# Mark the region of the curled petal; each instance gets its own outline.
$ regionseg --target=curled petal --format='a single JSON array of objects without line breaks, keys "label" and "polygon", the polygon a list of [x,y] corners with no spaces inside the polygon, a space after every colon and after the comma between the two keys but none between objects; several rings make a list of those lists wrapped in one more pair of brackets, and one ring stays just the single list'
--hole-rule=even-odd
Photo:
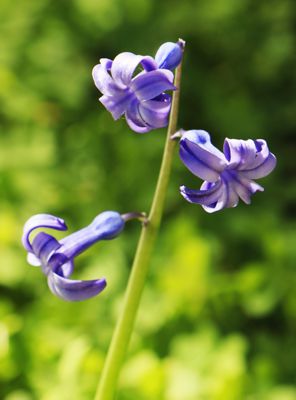
[{"label": "curled petal", "polygon": [[135,70],[141,62],[145,69],[149,70],[156,69],[157,65],[152,57],[146,56],[136,55],[132,53],[128,52],[124,52],[116,56],[111,67],[111,74],[114,80],[119,88],[123,89],[129,86],[133,75]]},{"label": "curled petal", "polygon": [[182,49],[179,43],[165,42],[167,43],[162,44],[158,50],[155,56],[155,60],[157,63],[159,68],[162,68],[172,70],[176,68],[179,64],[181,62],[182,56]]},{"label": "curled petal", "polygon": [[[237,193],[233,190],[232,190],[231,186],[228,181],[223,179],[219,197],[218,197],[217,201],[207,205],[202,205],[202,206],[206,212],[211,213],[219,211],[223,209],[224,208],[230,208],[234,207],[238,204],[239,200],[239,197]],[[206,190],[210,188],[213,183],[205,182],[201,185],[201,189]]]},{"label": "curled petal", "polygon": [[[54,237],[43,232],[39,232],[36,236],[33,241],[32,245],[32,249],[34,254],[40,261],[44,274],[48,274],[51,268],[48,262],[50,258],[54,253],[58,249],[62,246]],[[66,261],[64,258],[64,262]]]},{"label": "curled petal", "polygon": [[151,71],[152,71],[158,68],[158,66],[156,62],[153,58],[149,56],[142,57],[141,64],[144,70],[148,72]]},{"label": "curled petal", "polygon": [[68,259],[63,253],[59,252],[54,252],[51,256],[48,261],[47,265],[50,270],[50,271],[54,271],[54,272],[63,277],[68,278],[72,273],[74,269],[74,263],[72,259]]},{"label": "curled petal", "polygon": [[32,266],[38,267],[41,266],[41,262],[38,257],[37,257],[32,253],[28,252],[27,257],[27,262]]},{"label": "curled petal", "polygon": [[67,259],[71,259],[79,254],[96,242],[100,240],[107,240],[112,239],[121,233],[124,227],[125,222],[120,214],[116,212],[112,211],[107,211],[98,215],[93,221],[90,225],[60,240],[61,248],[59,249],[59,253],[62,253]]},{"label": "curled petal", "polygon": [[255,142],[251,140],[244,140],[230,139],[226,138],[224,142],[224,148],[223,148],[225,156],[228,162],[229,167],[234,169],[238,169],[246,164],[250,164],[254,162],[256,153],[256,149]]},{"label": "curled petal", "polygon": [[33,252],[33,250],[30,242],[29,237],[32,231],[38,228],[50,228],[62,231],[64,231],[68,229],[63,219],[57,217],[52,215],[46,214],[38,214],[33,216],[25,223],[23,231],[22,242],[23,245],[28,252]]},{"label": "curled petal", "polygon": [[275,155],[271,153],[269,153],[268,157],[260,164],[255,167],[251,169],[247,169],[241,170],[239,172],[241,176],[250,179],[258,179],[266,176],[275,168],[277,161]]},{"label": "curled petal", "polygon": [[143,119],[139,111],[139,106],[140,104],[138,100],[134,100],[134,101],[130,103],[125,114],[126,119],[127,123],[131,129],[138,133],[145,133],[149,132],[153,128],[146,123]]},{"label": "curled petal", "polygon": [[167,126],[168,120],[171,104],[171,99],[169,95],[165,94],[157,97],[161,97],[161,100],[157,100],[155,99],[146,101],[139,104],[139,113],[146,124],[154,128],[159,128]]},{"label": "curled petal", "polygon": [[172,72],[167,70],[161,70],[160,69],[153,71],[139,74],[133,79],[130,87],[134,91],[137,98],[141,101],[150,100],[156,97],[166,90],[174,90],[175,86],[173,85],[173,81],[174,77]]},{"label": "curled petal", "polygon": [[[248,179],[243,178],[237,173],[230,171],[224,171],[221,176],[222,184],[219,197],[216,202],[214,202],[211,204],[203,204],[203,207],[207,212],[212,213],[220,210],[224,208],[232,208],[237,206],[239,202],[239,199],[243,200],[246,204],[251,204],[251,195],[258,191],[262,191],[264,190],[261,186],[254,182]],[[207,182],[204,182],[202,186],[203,189],[209,187]]]},{"label": "curled petal", "polygon": [[251,202],[251,195],[258,191],[264,191],[263,187],[249,179],[243,177],[240,172],[238,173],[233,173],[232,171],[228,171],[226,175],[226,173],[224,173],[224,180],[226,180],[230,190],[236,193],[246,204],[250,204]]},{"label": "curled petal", "polygon": [[48,283],[49,287],[53,294],[65,300],[70,301],[81,301],[95,296],[101,292],[105,288],[107,283],[105,279],[91,280],[72,280],[62,277],[56,273],[52,272],[48,276]]},{"label": "curled petal", "polygon": [[223,187],[222,180],[220,180],[214,183],[208,182],[204,182],[200,190],[196,190],[190,189],[185,186],[181,186],[180,189],[181,194],[186,200],[190,202],[208,206],[216,203],[221,196],[223,191]]},{"label": "curled petal", "polygon": [[210,182],[214,182],[218,180],[221,172],[226,168],[227,164],[226,160],[222,152],[221,152],[211,144],[210,137],[206,131],[198,130],[191,130],[184,133],[180,141],[180,158],[188,169],[195,175]]},{"label": "curled petal", "polygon": [[117,96],[119,95],[121,91],[116,84],[110,75],[109,71],[112,65],[112,61],[108,59],[101,59],[99,64],[97,65],[93,68],[92,73],[93,79],[96,86],[104,95],[111,96]]},{"label": "curled petal", "polygon": [[224,171],[220,180],[214,183],[205,181],[202,185],[200,190],[191,190],[184,186],[180,187],[181,194],[188,202],[201,204],[207,212],[212,213],[220,210],[224,208],[229,208],[236,207],[240,197],[246,204],[250,204],[251,200],[251,195],[258,191],[263,191],[264,189],[259,185],[257,183],[245,178],[234,172],[230,171]]},{"label": "curled petal", "polygon": [[225,139],[224,146],[224,154],[229,163],[229,168],[239,171],[254,171],[254,176],[250,176],[252,179],[264,177],[270,173],[274,168],[276,164],[275,156],[269,151],[266,141],[261,139],[255,140],[247,140]]},{"label": "curled petal", "polygon": [[238,197],[236,195],[230,200],[229,198],[228,186],[221,180],[214,183],[205,181],[201,186],[200,190],[193,190],[189,189],[184,186],[180,188],[182,196],[188,201],[194,203],[201,204],[205,211],[209,213],[216,212],[228,206],[226,204],[230,204],[229,200],[231,201],[231,204],[238,201]]},{"label": "curled petal", "polygon": [[[220,210],[224,208],[232,208],[237,206],[239,202],[240,197],[246,204],[250,204],[251,200],[251,195],[257,191],[261,191],[264,189],[256,183],[249,180],[240,178],[237,174],[230,174],[224,172],[222,176],[222,189],[216,203],[205,205],[204,203],[203,207],[207,212],[212,213]],[[206,187],[206,181],[202,186]]]},{"label": "curled petal", "polygon": [[110,96],[110,97],[105,95],[100,97],[99,100],[111,114],[114,120],[117,120],[123,115],[131,101],[133,95],[127,88],[126,90],[122,91],[116,96]]}]

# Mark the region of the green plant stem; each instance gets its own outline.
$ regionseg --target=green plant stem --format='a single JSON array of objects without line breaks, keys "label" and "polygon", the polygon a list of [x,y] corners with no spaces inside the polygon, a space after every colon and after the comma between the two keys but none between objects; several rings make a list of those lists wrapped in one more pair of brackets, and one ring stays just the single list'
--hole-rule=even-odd
[{"label": "green plant stem", "polygon": [[144,223],[142,229],[135,256],[126,292],[122,311],[117,323],[109,349],[100,381],[95,398],[95,400],[113,400],[115,395],[118,377],[123,362],[133,329],[134,323],[145,283],[152,251],[162,216],[165,198],[167,190],[175,145],[175,141],[170,138],[176,132],[178,115],[181,75],[181,64],[176,68],[175,78],[175,82],[176,89],[173,94],[170,116],[166,140],[160,172],[152,204],[147,223]]}]

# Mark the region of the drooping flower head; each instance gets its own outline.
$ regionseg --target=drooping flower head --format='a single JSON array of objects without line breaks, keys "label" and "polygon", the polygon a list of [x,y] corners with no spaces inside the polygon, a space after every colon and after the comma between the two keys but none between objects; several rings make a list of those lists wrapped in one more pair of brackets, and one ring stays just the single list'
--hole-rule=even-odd
[{"label": "drooping flower head", "polygon": [[39,232],[31,242],[30,236],[33,231],[38,228],[50,228],[62,231],[68,230],[63,219],[47,214],[39,214],[32,217],[25,223],[22,240],[23,245],[28,252],[27,261],[34,266],[41,266],[43,272],[47,277],[49,287],[52,292],[59,297],[65,300],[72,301],[78,301],[90,298],[101,292],[106,286],[106,282],[105,278],[93,280],[74,280],[68,279],[74,270],[74,258],[96,242],[102,240],[109,240],[114,238],[120,234],[124,227],[126,220],[139,217],[138,213],[121,215],[113,211],[107,211],[100,214],[94,219],[90,225],[58,241],[52,236],[44,232]]},{"label": "drooping flower head", "polygon": [[[92,73],[95,84],[103,95],[98,99],[112,115],[115,120],[124,115],[129,126],[133,130],[138,133],[145,133],[153,129],[164,127],[168,124],[168,118],[171,105],[171,96],[165,92],[169,90],[176,90],[173,82],[174,76],[172,70],[180,63],[182,56],[182,41],[176,43],[164,43],[158,50],[155,57],[136,55],[129,52],[123,52],[116,56],[113,61],[105,58],[100,59],[100,63],[94,67]],[[140,66],[141,71],[137,73]]]},{"label": "drooping flower head", "polygon": [[183,131],[180,142],[180,158],[188,169],[195,175],[204,180],[200,190],[189,189],[185,186],[180,187],[181,194],[188,202],[201,204],[205,211],[211,213],[225,208],[229,208],[237,206],[239,198],[247,204],[251,203],[251,195],[258,191],[264,191],[263,187],[253,181],[266,176],[276,167],[276,158],[269,150],[266,141],[261,139],[255,140],[250,140],[225,139],[224,144],[223,153],[212,145],[209,134],[205,131],[201,130],[192,130],[188,131]]}]

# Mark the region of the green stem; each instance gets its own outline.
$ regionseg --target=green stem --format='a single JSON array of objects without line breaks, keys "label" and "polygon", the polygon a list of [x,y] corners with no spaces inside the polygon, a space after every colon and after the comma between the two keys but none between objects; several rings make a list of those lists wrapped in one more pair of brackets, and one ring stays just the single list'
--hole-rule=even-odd
[{"label": "green stem", "polygon": [[[170,138],[176,132],[179,103],[181,75],[181,63],[176,70],[175,77],[175,86],[178,88],[174,91],[166,140],[160,172],[147,224],[144,223],[142,229],[135,256],[125,296],[122,312],[118,320],[113,336],[107,356],[99,385],[96,393],[95,400],[113,400],[115,395],[116,386],[121,366],[123,362],[132,332],[136,315],[145,283],[150,260],[153,247],[160,223],[164,205],[165,198],[167,190],[175,145],[175,141]],[[180,42],[184,47],[184,42]]]}]

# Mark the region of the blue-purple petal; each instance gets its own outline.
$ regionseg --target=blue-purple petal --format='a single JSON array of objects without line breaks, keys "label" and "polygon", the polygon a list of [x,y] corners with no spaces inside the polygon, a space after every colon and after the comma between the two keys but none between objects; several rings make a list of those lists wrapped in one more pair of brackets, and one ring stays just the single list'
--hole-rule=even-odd
[{"label": "blue-purple petal", "polygon": [[126,88],[130,85],[131,81],[133,75],[135,70],[141,62],[148,71],[153,70],[153,65],[156,69],[157,65],[152,57],[146,56],[136,55],[132,53],[128,52],[123,52],[116,56],[112,64],[111,70],[111,74],[118,87],[122,89]]},{"label": "blue-purple petal", "polygon": [[194,203],[201,204],[207,212],[212,213],[220,210],[224,208],[232,208],[237,206],[239,199],[243,200],[246,204],[250,204],[251,200],[251,195],[258,191],[262,191],[264,190],[261,186],[249,179],[241,177],[239,173],[228,171],[223,172],[221,180],[214,183],[205,181],[202,185],[200,190],[195,190],[189,189],[185,186],[181,186],[180,190],[183,197],[189,202]]},{"label": "blue-purple petal", "polygon": [[206,212],[211,213],[216,212],[226,207],[229,200],[228,188],[222,180],[220,180],[214,183],[205,181],[201,186],[200,190],[195,190],[189,189],[185,186],[181,186],[180,191],[183,197],[189,202],[199,204],[203,207]]},{"label": "blue-purple petal", "polygon": [[123,52],[115,57],[111,69],[111,73],[114,80],[119,87],[123,89],[129,86],[134,72],[136,68],[139,64],[141,60],[141,56],[134,54],[130,52]]},{"label": "blue-purple petal", "polygon": [[[263,191],[264,189],[259,185],[251,180],[242,178],[239,174],[234,173],[230,173],[228,171],[222,173],[222,183],[217,201],[210,204],[203,203],[203,207],[207,212],[212,213],[220,210],[224,208],[232,208],[237,206],[239,202],[239,199],[243,200],[246,204],[251,204],[251,195],[258,191]],[[200,189],[206,190],[204,189],[210,190],[209,182],[204,182]],[[212,182],[211,185],[215,185]]]},{"label": "blue-purple petal", "polygon": [[[233,189],[231,185],[231,181],[229,181],[226,179],[222,178],[222,184],[221,188],[220,195],[216,202],[213,203],[208,205],[203,205],[204,210],[209,213],[211,213],[219,211],[223,209],[224,208],[231,208],[236,207],[239,201],[239,197],[237,193]],[[201,189],[205,190],[210,187],[208,182],[204,182],[201,187]]]},{"label": "blue-purple petal", "polygon": [[221,152],[211,144],[209,135],[206,131],[198,130],[186,131],[180,141],[180,158],[188,169],[195,175],[210,182],[214,182],[218,180],[221,172],[227,167],[227,163],[222,152]]},{"label": "blue-purple petal", "polygon": [[138,109],[141,116],[143,120],[148,125],[154,128],[159,128],[167,126],[168,120],[171,104],[171,99],[169,95],[162,95],[167,96],[166,100],[162,99],[161,101],[154,100],[150,100],[140,103]]},{"label": "blue-purple petal", "polygon": [[241,170],[239,171],[241,176],[246,178],[253,179],[257,179],[262,178],[266,176],[270,173],[272,172],[276,165],[277,161],[275,155],[271,153],[269,153],[268,157],[260,164],[253,168]]},{"label": "blue-purple petal", "polygon": [[250,140],[243,140],[231,139],[225,138],[223,150],[229,166],[231,168],[236,169],[245,164],[246,160],[253,162],[256,154],[256,147],[254,141]]},{"label": "blue-purple petal", "polygon": [[228,181],[229,189],[237,194],[241,200],[245,202],[246,204],[250,204],[251,202],[251,195],[258,191],[264,191],[263,187],[251,180],[243,177],[240,172],[236,173],[237,172],[231,173],[231,170],[228,175],[225,174],[224,178],[225,180],[227,175],[229,177]]},{"label": "blue-purple petal", "polygon": [[153,128],[146,123],[143,119],[139,111],[139,107],[140,103],[136,98],[134,101],[130,103],[126,111],[125,115],[127,123],[132,130],[138,133],[145,133],[149,132]]},{"label": "blue-purple petal", "polygon": [[200,190],[189,189],[185,186],[181,186],[180,189],[181,194],[188,202],[195,203],[203,205],[210,205],[217,202],[220,197],[221,197],[223,189],[223,184],[221,180],[214,183],[210,182],[204,182]]},{"label": "blue-purple petal", "polygon": [[224,152],[225,156],[229,163],[229,168],[236,169],[240,171],[249,170],[255,169],[265,162],[270,155],[271,154],[268,148],[266,141],[261,139],[255,140],[247,139],[249,140],[244,140],[230,139],[226,138],[224,144]]},{"label": "blue-purple petal", "polygon": [[96,86],[102,93],[103,94],[109,96],[116,96],[120,95],[120,93],[121,89],[117,86],[113,79],[110,75],[109,71],[110,71],[112,65],[112,61],[108,59],[101,59],[99,64],[94,67],[92,71],[92,74],[94,82]]},{"label": "blue-purple petal", "polygon": [[174,77],[172,72],[167,70],[161,70],[159,69],[154,71],[138,74],[132,81],[130,87],[134,92],[137,98],[141,101],[151,100],[167,90],[174,90],[175,86],[173,85],[173,81]]},{"label": "blue-purple petal", "polygon": [[23,245],[28,252],[33,252],[33,250],[29,239],[30,235],[35,229],[40,228],[51,228],[57,230],[64,231],[68,229],[63,219],[49,214],[38,214],[33,216],[25,223],[23,231],[22,242]]},{"label": "blue-purple petal", "polygon": [[89,280],[71,280],[63,277],[53,272],[48,274],[48,284],[50,289],[52,293],[64,300],[71,301],[81,301],[95,296],[101,292],[105,288],[107,283],[105,279]]},{"label": "blue-purple petal", "polygon": [[141,64],[141,65],[145,71],[149,72],[150,71],[158,69],[158,65],[155,60],[152,57],[148,56],[144,56],[146,57],[142,57]]},{"label": "blue-purple petal", "polygon": [[[216,202],[206,205],[202,205],[203,209],[207,212],[209,213],[213,213],[221,210],[226,207],[229,201],[229,195],[228,188],[223,181],[222,185],[222,189],[220,193],[220,195]],[[209,182],[204,182],[201,187],[201,190],[206,190],[210,189],[210,185],[214,184]]]},{"label": "blue-purple petal", "polygon": [[120,214],[116,212],[112,211],[105,211],[97,216],[90,225],[64,238],[59,241],[61,247],[58,252],[61,253],[69,259],[71,259],[81,253],[89,247],[96,242],[100,240],[108,240],[112,239],[121,233],[124,227],[125,222]]},{"label": "blue-purple petal", "polygon": [[266,141],[261,139],[255,140],[246,140],[226,139],[224,143],[224,153],[229,162],[229,168],[234,169],[240,172],[241,176],[251,179],[258,179],[266,176],[276,167],[276,158],[269,150]]},{"label": "blue-purple petal", "polygon": [[62,277],[67,278],[73,273],[74,268],[74,264],[73,259],[69,260],[66,258],[64,254],[60,253],[56,252],[58,253],[53,254],[49,261],[48,262],[49,267],[50,265],[50,270],[55,272],[57,274]]},{"label": "blue-purple petal", "polygon": [[118,120],[124,113],[129,105],[133,95],[127,90],[123,91],[118,95],[116,96],[105,96],[105,95],[100,97],[99,100],[111,114],[114,120]]},{"label": "blue-purple petal", "polygon": [[176,68],[180,63],[182,58],[182,52],[183,54],[181,47],[179,43],[165,42],[167,43],[162,44],[158,50],[155,56],[155,60],[157,63],[159,68],[162,68],[172,70]]},{"label": "blue-purple petal", "polygon": [[46,276],[48,274],[51,268],[48,262],[50,258],[54,253],[55,251],[61,247],[61,244],[53,237],[43,232],[39,232],[33,240],[32,245],[32,249],[36,257],[40,260],[43,272]]}]

